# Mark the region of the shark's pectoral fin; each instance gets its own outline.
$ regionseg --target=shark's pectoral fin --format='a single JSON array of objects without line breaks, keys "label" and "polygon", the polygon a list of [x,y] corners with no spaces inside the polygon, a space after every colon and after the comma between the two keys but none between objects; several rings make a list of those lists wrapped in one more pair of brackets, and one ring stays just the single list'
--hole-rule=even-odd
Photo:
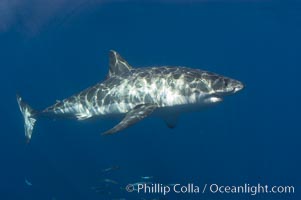
[{"label": "shark's pectoral fin", "polygon": [[157,107],[156,105],[150,104],[143,104],[136,106],[134,109],[128,112],[121,122],[111,129],[107,131],[102,134],[103,135],[113,134],[122,130],[138,122],[151,114]]},{"label": "shark's pectoral fin", "polygon": [[176,127],[178,123],[178,114],[174,114],[176,115],[172,115],[164,116],[163,119],[165,122],[167,126],[167,127],[172,129]]}]

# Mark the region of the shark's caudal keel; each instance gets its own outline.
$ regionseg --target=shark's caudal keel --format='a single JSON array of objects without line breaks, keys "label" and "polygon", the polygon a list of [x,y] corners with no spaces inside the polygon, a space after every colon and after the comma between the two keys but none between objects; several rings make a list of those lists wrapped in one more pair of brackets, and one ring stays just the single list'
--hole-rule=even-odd
[{"label": "shark's caudal keel", "polygon": [[[184,67],[167,67],[169,66],[160,67],[132,68],[116,51],[110,51],[110,66],[107,78],[102,82],[68,98],[57,102],[53,105],[39,112],[35,111],[17,95],[17,100],[24,119],[25,135],[28,141],[31,139],[34,126],[36,121],[39,116],[49,116],[54,117],[58,116],[72,118],[79,120],[83,120],[95,117],[101,117],[124,116],[120,123],[103,134],[112,134],[122,130],[150,115],[154,112],[161,114],[169,127],[174,127],[177,116],[182,112],[190,111],[223,101],[223,97],[237,92],[243,89],[243,84],[239,81],[206,71]],[[173,112],[165,112],[171,110]]]}]

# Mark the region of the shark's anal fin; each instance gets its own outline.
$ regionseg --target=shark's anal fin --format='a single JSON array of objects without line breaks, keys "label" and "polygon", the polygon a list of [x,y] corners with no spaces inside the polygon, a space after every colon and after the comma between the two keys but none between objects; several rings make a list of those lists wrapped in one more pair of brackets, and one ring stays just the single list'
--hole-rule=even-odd
[{"label": "shark's anal fin", "polygon": [[150,104],[143,104],[136,106],[134,109],[128,112],[121,122],[111,129],[103,133],[102,134],[102,135],[106,135],[113,134],[122,130],[140,121],[151,114],[157,107],[156,105]]},{"label": "shark's anal fin", "polygon": [[176,127],[178,123],[178,114],[174,114],[176,115],[172,115],[164,116],[163,119],[165,122],[167,126],[167,127],[172,129]]}]

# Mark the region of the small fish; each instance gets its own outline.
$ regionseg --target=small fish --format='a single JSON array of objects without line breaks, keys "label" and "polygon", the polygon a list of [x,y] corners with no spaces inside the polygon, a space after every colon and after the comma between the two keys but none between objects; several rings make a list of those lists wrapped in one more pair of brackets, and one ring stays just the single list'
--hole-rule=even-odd
[{"label": "small fish", "polygon": [[29,180],[25,178],[25,184],[28,186],[32,186],[32,184]]},{"label": "small fish", "polygon": [[118,184],[118,182],[114,180],[110,179],[104,179],[103,181],[107,183]]},{"label": "small fish", "polygon": [[93,186],[92,185],[91,190],[105,190],[105,187],[103,186]]},{"label": "small fish", "polygon": [[101,171],[104,173],[107,173],[112,171],[120,169],[120,167],[118,166],[114,166],[107,168]]},{"label": "small fish", "polygon": [[146,180],[153,179],[153,176],[143,176],[140,178]]}]

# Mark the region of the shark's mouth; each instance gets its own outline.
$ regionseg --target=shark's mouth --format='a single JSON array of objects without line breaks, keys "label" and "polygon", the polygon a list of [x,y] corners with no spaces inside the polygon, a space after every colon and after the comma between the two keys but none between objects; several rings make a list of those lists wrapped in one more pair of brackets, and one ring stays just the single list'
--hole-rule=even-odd
[{"label": "shark's mouth", "polygon": [[245,85],[241,84],[237,86],[236,86],[233,91],[233,93],[235,93],[243,89],[245,87],[243,86]]}]

